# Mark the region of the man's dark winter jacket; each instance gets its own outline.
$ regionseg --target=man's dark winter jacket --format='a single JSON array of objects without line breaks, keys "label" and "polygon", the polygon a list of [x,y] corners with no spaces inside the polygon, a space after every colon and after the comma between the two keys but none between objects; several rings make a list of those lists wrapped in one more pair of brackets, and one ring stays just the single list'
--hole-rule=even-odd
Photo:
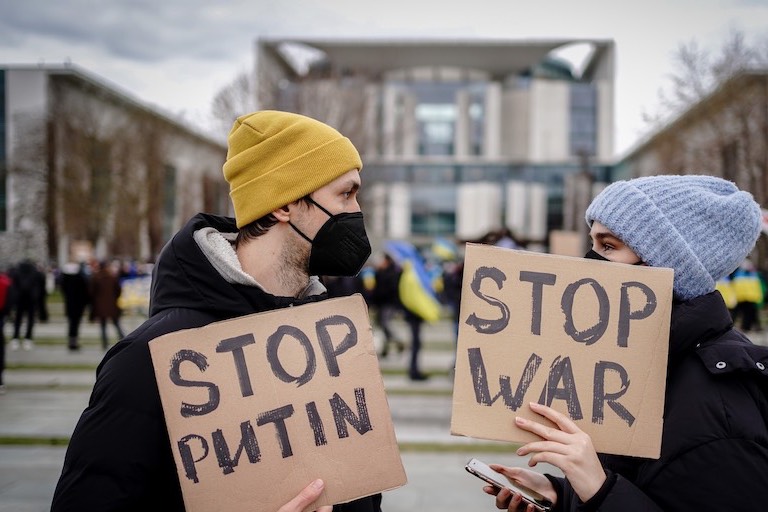
[{"label": "man's dark winter jacket", "polygon": [[661,459],[653,460],[614,456],[600,456],[609,477],[599,492],[585,504],[580,502],[567,481],[551,479],[559,488],[557,510],[641,511],[646,512],[762,510],[768,508],[768,347],[755,346],[738,331],[733,330],[731,318],[719,293],[714,292],[673,306]]},{"label": "man's dark winter jacket", "polygon": [[[221,232],[236,232],[234,219],[198,214],[164,247],[154,271],[149,320],[111,349],[97,369],[97,379],[88,405],[77,424],[67,451],[62,474],[55,492],[52,511],[183,511],[184,507],[147,342],[161,335],[183,329],[200,327],[212,322],[319,300],[326,296],[313,296],[302,300],[271,295],[256,287],[228,283],[215,270],[193,239],[193,232],[209,226]],[[380,510],[381,494],[336,507],[337,511],[373,512]]]}]

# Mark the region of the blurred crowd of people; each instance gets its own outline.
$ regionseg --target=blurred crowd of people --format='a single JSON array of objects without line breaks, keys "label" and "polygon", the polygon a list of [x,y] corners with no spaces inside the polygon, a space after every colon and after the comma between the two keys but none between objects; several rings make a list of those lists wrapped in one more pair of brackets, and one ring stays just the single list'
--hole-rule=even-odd
[{"label": "blurred crowd of people", "polygon": [[[357,277],[324,277],[323,281],[331,297],[341,297],[358,293],[362,294],[371,310],[378,353],[381,358],[386,358],[393,352],[401,354],[410,349],[406,370],[411,381],[426,381],[429,376],[422,370],[419,356],[422,346],[422,325],[441,319],[449,319],[452,324],[453,343],[457,341],[458,331],[459,309],[464,266],[462,245],[447,239],[439,237],[419,248],[408,242],[399,240],[386,242],[382,251],[373,256]],[[468,241],[514,249],[525,249],[525,242],[515,238],[509,229],[500,229],[489,232],[478,239]],[[407,327],[408,339],[403,339],[391,325],[396,320],[403,321]]]},{"label": "blurred crowd of people", "polygon": [[[12,351],[21,350],[29,351],[35,348],[35,327],[37,322],[47,323],[49,317],[48,296],[57,290],[61,293],[67,324],[67,346],[70,351],[80,350],[79,333],[82,320],[87,316],[91,322],[98,322],[101,328],[101,344],[104,351],[109,347],[108,325],[112,325],[119,341],[125,334],[120,324],[120,318],[125,308],[136,305],[126,291],[132,288],[134,282],[149,280],[152,265],[142,265],[134,261],[119,261],[95,260],[91,262],[68,262],[60,268],[54,267],[47,268],[31,259],[24,259],[0,272],[0,391],[3,387],[2,373],[5,367],[5,347]],[[6,319],[12,328],[10,338],[6,340]],[[148,291],[141,300],[146,301],[148,297]]]},{"label": "blurred crowd of people", "polygon": [[755,333],[763,330],[760,314],[765,304],[765,299],[768,288],[768,281],[763,273],[759,271],[751,260],[746,259],[736,270],[729,275],[717,281],[717,288],[723,297],[730,312],[735,325],[742,331],[746,333]]}]

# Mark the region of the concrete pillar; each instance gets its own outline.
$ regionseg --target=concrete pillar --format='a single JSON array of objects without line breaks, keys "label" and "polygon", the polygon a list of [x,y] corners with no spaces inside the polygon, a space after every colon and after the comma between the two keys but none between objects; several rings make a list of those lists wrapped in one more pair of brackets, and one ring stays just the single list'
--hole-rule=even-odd
[{"label": "concrete pillar", "polygon": [[398,90],[391,86],[385,86],[383,92],[383,129],[380,135],[382,139],[383,156],[391,157],[396,155],[396,137],[398,136],[397,129],[397,116]]},{"label": "concrete pillar", "polygon": [[486,89],[485,108],[484,144],[483,155],[490,158],[498,158],[501,154],[501,115],[502,105],[501,101],[502,93],[502,88],[500,82],[489,82]]},{"label": "concrete pillar", "polygon": [[409,188],[407,183],[399,182],[401,183],[392,183],[389,188],[389,192],[387,210],[388,237],[394,239],[404,239],[409,237],[411,233],[411,216],[410,195]]},{"label": "concrete pillar", "polygon": [[410,157],[418,155],[419,137],[419,129],[416,117],[417,97],[412,94],[403,94],[403,129],[400,135],[402,138],[402,155]]},{"label": "concrete pillar", "polygon": [[501,187],[496,183],[481,182],[477,183],[464,183],[459,185],[457,191],[456,224],[456,236],[460,239],[473,239],[481,237],[490,231],[499,228],[501,216]]},{"label": "concrete pillar", "polygon": [[388,185],[384,183],[376,183],[367,187],[366,200],[365,216],[367,224],[372,236],[376,238],[386,238],[387,234],[386,228],[387,222],[387,199],[389,194]]},{"label": "concrete pillar", "polygon": [[379,147],[378,143],[379,135],[379,121],[378,117],[380,96],[380,87],[374,84],[368,84],[365,88],[364,135],[364,145],[363,149],[366,157],[373,157],[379,155]]},{"label": "concrete pillar", "polygon": [[526,195],[527,191],[526,183],[521,181],[511,181],[506,184],[506,195],[507,199],[506,206],[506,215],[505,219],[506,225],[516,237],[527,238],[527,227],[528,221],[527,216],[528,212]]},{"label": "concrete pillar", "polygon": [[470,129],[471,125],[469,112],[470,100],[469,91],[462,89],[457,92],[456,97],[457,114],[455,123],[454,144],[454,157],[465,157],[470,155]]},{"label": "concrete pillar", "polygon": [[548,197],[547,188],[545,184],[537,183],[531,183],[528,188],[529,206],[529,229],[527,236],[528,240],[547,242],[547,227]]}]

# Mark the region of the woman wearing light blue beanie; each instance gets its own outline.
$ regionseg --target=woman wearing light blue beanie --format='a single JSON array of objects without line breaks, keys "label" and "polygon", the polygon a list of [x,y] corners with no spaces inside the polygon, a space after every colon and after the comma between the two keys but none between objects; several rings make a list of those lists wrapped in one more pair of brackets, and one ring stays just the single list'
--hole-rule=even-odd
[{"label": "woman wearing light blue beanie", "polygon": [[[768,508],[768,347],[755,346],[742,333],[734,329],[730,314],[714,283],[737,268],[753,248],[761,230],[761,208],[747,192],[741,191],[731,182],[711,176],[689,175],[681,176],[656,176],[612,183],[595,198],[585,213],[593,245],[587,257],[629,264],[674,268],[673,301],[661,456],[658,460],[597,454],[588,435],[581,431],[569,418],[545,406],[533,405],[531,410],[554,422],[560,428],[550,428],[518,417],[516,425],[544,438],[520,447],[518,455],[531,455],[529,465],[544,461],[561,468],[566,478],[546,476],[521,468],[496,466],[498,470],[545,495],[555,503],[553,511],[698,511],[755,510]],[[521,511],[520,498],[502,490],[496,497],[497,507]]]}]

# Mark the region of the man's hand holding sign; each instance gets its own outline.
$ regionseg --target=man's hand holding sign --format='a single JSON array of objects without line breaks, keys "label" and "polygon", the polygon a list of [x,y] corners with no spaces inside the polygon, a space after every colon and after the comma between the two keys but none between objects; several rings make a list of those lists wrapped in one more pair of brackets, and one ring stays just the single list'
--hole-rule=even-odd
[{"label": "man's hand holding sign", "polygon": [[365,303],[357,296],[248,316],[163,336],[149,343],[187,511],[230,510],[277,510],[317,477],[325,481],[325,490],[314,506],[344,502],[405,484],[405,479],[381,378],[370,377],[380,375]]}]

